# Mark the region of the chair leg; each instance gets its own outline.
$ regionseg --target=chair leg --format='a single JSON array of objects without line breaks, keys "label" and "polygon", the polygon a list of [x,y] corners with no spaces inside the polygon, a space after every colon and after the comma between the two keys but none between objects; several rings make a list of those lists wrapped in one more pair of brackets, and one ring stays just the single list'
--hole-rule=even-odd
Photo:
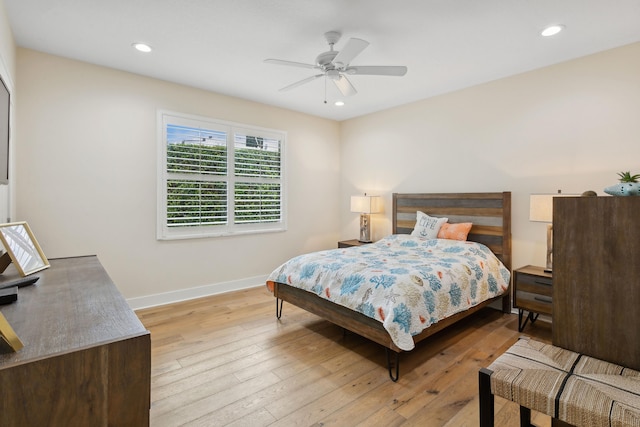
[{"label": "chair leg", "polygon": [[531,411],[530,409],[523,406],[520,406],[520,426],[523,427],[532,427],[531,420]]},{"label": "chair leg", "polygon": [[492,371],[486,368],[481,368],[479,372],[479,399],[480,421],[480,427],[494,427],[494,396],[491,392],[490,378]]}]

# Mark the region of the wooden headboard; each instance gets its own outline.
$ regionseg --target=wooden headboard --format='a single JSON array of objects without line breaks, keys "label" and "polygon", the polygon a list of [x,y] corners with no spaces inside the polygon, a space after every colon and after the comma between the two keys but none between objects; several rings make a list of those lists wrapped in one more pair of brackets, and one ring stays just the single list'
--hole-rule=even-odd
[{"label": "wooden headboard", "polygon": [[447,217],[450,223],[472,222],[473,224],[467,240],[481,243],[489,247],[499,258],[506,267],[511,271],[511,192],[498,192],[494,193],[439,193],[407,194],[393,193],[393,207],[392,230],[394,234],[409,234],[413,230],[416,220],[416,214],[418,210],[435,217]]}]

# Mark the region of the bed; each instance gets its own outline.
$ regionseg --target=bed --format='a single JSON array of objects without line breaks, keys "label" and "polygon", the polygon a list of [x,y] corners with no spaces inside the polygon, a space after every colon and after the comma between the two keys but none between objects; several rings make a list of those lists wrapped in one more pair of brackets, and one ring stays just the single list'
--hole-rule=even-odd
[{"label": "bed", "polygon": [[[399,377],[399,356],[401,352],[410,350],[419,342],[435,333],[491,304],[499,305],[504,312],[510,312],[511,230],[511,192],[497,192],[493,193],[449,193],[393,194],[392,221],[392,235],[375,243],[352,248],[323,251],[294,258],[276,269],[269,277],[267,285],[276,298],[276,317],[281,319],[284,301],[304,309],[352,332],[360,335],[385,347],[390,378],[396,382]],[[372,291],[358,288],[352,291],[347,285],[354,275],[362,282],[375,283],[375,288],[385,288],[397,278],[388,271],[376,270],[372,273],[349,273],[352,263],[362,264],[384,257],[385,266],[391,260],[404,264],[394,265],[395,273],[406,273],[411,279],[420,281],[419,285],[426,289],[435,288],[428,273],[422,270],[417,274],[411,265],[417,254],[427,254],[432,257],[442,249],[444,258],[440,261],[441,265],[453,262],[452,258],[458,254],[464,259],[478,256],[482,264],[492,264],[490,277],[494,283],[497,276],[500,285],[492,284],[492,292],[484,291],[482,297],[460,295],[456,288],[458,299],[466,300],[468,307],[442,310],[447,313],[445,318],[431,318],[427,315],[412,313],[427,326],[420,330],[409,330],[387,321],[390,312],[399,318],[403,315],[395,310],[382,313],[373,313],[365,309],[363,292],[370,298]],[[469,243],[440,239],[427,240],[411,237],[419,211],[434,217],[447,217],[450,224],[473,223],[466,239]],[[353,293],[353,299],[363,299],[358,307],[349,308],[326,288],[321,287],[304,289],[304,278],[317,283],[327,275],[327,265],[335,265],[337,277],[329,280],[339,281],[344,294]],[[296,267],[302,273],[290,274],[286,268],[297,263]],[[316,265],[322,265],[323,272],[310,265],[300,265],[302,261]],[[477,271],[476,266],[458,268],[460,269]],[[494,257],[501,262],[499,267],[493,266]],[[445,280],[451,274],[447,272],[438,279]],[[335,256],[343,257],[335,262],[328,258]],[[391,291],[391,296],[399,296],[398,291]],[[420,327],[417,321],[409,322],[413,326]],[[455,295],[449,288],[449,295]],[[370,267],[380,267],[379,263]]]}]

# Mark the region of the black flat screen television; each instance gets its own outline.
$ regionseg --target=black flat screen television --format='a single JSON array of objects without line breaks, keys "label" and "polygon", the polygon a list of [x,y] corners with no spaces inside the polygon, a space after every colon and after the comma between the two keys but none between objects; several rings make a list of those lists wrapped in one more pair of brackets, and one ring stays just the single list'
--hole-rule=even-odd
[{"label": "black flat screen television", "polygon": [[9,149],[10,127],[10,93],[3,79],[0,76],[0,184],[8,184],[9,180]]}]

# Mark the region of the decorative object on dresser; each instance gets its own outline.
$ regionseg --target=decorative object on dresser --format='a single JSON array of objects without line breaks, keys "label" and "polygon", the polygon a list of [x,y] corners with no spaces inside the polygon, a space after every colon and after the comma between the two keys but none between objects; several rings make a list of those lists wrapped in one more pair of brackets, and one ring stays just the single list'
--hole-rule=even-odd
[{"label": "decorative object on dresser", "polygon": [[11,352],[18,351],[24,347],[24,345],[15,332],[4,316],[0,312],[0,353]]},{"label": "decorative object on dresser", "polygon": [[[551,273],[546,272],[543,267],[528,265],[527,266],[519,268],[514,271],[513,287],[513,306],[518,309],[519,323],[519,330],[521,333],[529,320],[533,324],[538,318],[540,314],[552,316],[552,277]],[[529,312],[523,320],[525,310]]]},{"label": "decorative object on dresser", "polygon": [[637,255],[640,251],[640,228],[637,223],[640,210],[640,197],[604,197],[565,198],[557,200],[554,207],[554,244],[556,251],[553,279],[553,345],[640,371],[640,272],[640,264],[637,260]]},{"label": "decorative object on dresser", "polygon": [[640,196],[640,184],[637,179],[640,179],[640,174],[631,175],[629,171],[625,172],[618,172],[619,179],[619,183],[608,187],[604,189],[605,193],[616,196]]},{"label": "decorative object on dresser", "polygon": [[572,194],[562,194],[560,189],[556,194],[530,194],[530,215],[529,220],[535,222],[543,222],[547,223],[547,240],[546,263],[545,272],[552,272],[553,246],[553,227],[552,223],[553,219],[553,200],[557,197],[563,197],[576,196]]},{"label": "decorative object on dresser", "polygon": [[51,268],[39,272],[40,279],[38,285],[21,288],[20,303],[2,307],[3,314],[25,344],[20,351],[0,355],[0,388],[2,395],[0,402],[0,425],[7,427],[17,426],[145,426],[149,425],[151,356],[150,335],[115,286],[95,256],[50,260]]},{"label": "decorative object on dresser", "polygon": [[365,243],[371,243],[371,239],[370,214],[380,212],[380,196],[368,196],[365,192],[364,196],[351,196],[351,212],[360,213],[360,234],[359,241]]},{"label": "decorative object on dresser", "polygon": [[14,223],[0,224],[0,239],[6,251],[0,258],[0,274],[4,271],[12,261],[21,276],[26,276],[50,267],[46,257],[29,226],[26,222],[16,222]]}]

